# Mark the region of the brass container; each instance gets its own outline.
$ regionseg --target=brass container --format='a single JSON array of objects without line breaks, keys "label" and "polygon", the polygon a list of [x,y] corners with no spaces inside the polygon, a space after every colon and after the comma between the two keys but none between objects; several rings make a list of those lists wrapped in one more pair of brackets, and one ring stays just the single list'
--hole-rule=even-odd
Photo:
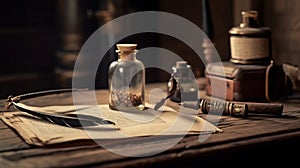
[{"label": "brass container", "polygon": [[238,27],[234,27],[229,30],[230,38],[230,45],[231,57],[230,61],[234,63],[241,64],[270,64],[270,60],[272,59],[271,50],[272,49],[271,42],[271,29],[267,27],[260,27],[257,18],[258,14],[257,11],[243,11],[242,13],[243,21]]}]

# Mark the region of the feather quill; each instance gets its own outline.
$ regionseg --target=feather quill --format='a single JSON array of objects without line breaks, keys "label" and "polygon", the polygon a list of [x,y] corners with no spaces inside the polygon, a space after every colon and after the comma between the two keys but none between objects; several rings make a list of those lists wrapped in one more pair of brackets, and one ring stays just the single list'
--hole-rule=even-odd
[{"label": "feather quill", "polygon": [[57,90],[51,90],[39,92],[31,93],[26,94],[13,97],[14,96],[9,96],[8,101],[7,99],[6,109],[7,109],[12,105],[18,109],[19,110],[27,113],[40,118],[49,122],[63,126],[70,127],[94,126],[96,125],[103,124],[112,124],[114,125],[115,123],[111,121],[103,119],[91,120],[82,118],[67,116],[47,113],[31,109],[21,103],[18,103],[18,101],[28,98],[36,97],[38,96],[52,94],[61,93],[63,92],[76,91],[79,89],[61,89]]}]

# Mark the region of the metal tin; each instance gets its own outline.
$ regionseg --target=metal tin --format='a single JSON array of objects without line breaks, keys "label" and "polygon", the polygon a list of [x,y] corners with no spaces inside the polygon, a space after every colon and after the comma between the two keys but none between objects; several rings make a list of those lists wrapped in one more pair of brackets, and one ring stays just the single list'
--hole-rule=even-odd
[{"label": "metal tin", "polygon": [[267,27],[260,27],[257,20],[258,15],[257,11],[242,11],[243,22],[238,27],[234,27],[229,30],[230,38],[230,45],[231,57],[230,61],[234,63],[243,64],[270,64],[271,56],[272,58],[271,51],[271,29]]}]

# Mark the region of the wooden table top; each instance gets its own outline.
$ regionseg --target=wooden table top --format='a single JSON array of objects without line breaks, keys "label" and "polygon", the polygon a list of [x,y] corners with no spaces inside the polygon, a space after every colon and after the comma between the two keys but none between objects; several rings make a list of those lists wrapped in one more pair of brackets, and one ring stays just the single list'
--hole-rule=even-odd
[{"label": "wooden table top", "polygon": [[[107,167],[162,167],[166,166],[179,167],[217,166],[244,165],[251,166],[263,164],[274,165],[281,163],[288,165],[292,165],[297,164],[297,157],[300,146],[300,100],[280,101],[284,106],[283,116],[279,117],[253,115],[245,119],[226,116],[222,116],[219,122],[210,121],[223,130],[223,132],[210,135],[204,142],[199,142],[199,135],[193,135],[185,136],[181,141],[171,148],[166,151],[152,156],[140,157],[125,157],[109,151],[94,143],[85,141],[73,142],[54,145],[43,147],[32,146],[25,143],[17,133],[0,120],[0,165],[7,167]],[[39,99],[33,98],[28,103],[47,105],[47,102],[56,103],[68,103],[72,102],[72,98],[68,92],[54,98],[53,95],[45,96]],[[96,90],[98,103],[107,103],[108,90]],[[159,88],[166,90],[165,84],[147,84],[146,89],[147,94],[154,88]],[[137,148],[141,145],[146,146],[164,142],[146,142],[137,144],[125,142],[125,144]],[[178,104],[168,101],[168,103],[171,107],[178,108]],[[206,114],[198,114],[205,119]],[[117,144],[123,146],[121,141]],[[6,101],[2,99],[1,104]],[[3,105],[0,109],[3,110]]]}]

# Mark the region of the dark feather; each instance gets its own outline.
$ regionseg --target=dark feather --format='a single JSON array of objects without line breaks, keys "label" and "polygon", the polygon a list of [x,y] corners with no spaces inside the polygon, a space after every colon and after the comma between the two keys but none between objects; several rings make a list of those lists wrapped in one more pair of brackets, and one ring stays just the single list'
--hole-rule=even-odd
[{"label": "dark feather", "polygon": [[90,120],[74,117],[66,116],[51,114],[43,112],[39,112],[24,108],[18,105],[18,103],[14,102],[12,102],[15,107],[19,110],[27,113],[40,118],[49,122],[64,126],[71,127],[93,126],[100,124],[115,124],[111,121],[101,119],[101,122],[97,121],[98,122]]},{"label": "dark feather", "polygon": [[48,90],[36,92],[28,93],[16,96],[9,96],[7,100],[5,106],[7,111],[9,109],[11,105],[13,105],[19,110],[27,113],[40,118],[49,122],[64,126],[71,127],[93,126],[100,124],[115,124],[114,122],[106,120],[99,118],[98,117],[96,121],[94,117],[91,121],[91,119],[75,117],[71,116],[66,116],[54,114],[46,113],[45,112],[30,110],[32,109],[22,107],[18,102],[21,100],[47,95],[53,94],[57,94],[67,92],[80,91],[84,91],[89,90],[85,88],[81,89],[74,88],[70,88],[68,89],[60,89]]}]

